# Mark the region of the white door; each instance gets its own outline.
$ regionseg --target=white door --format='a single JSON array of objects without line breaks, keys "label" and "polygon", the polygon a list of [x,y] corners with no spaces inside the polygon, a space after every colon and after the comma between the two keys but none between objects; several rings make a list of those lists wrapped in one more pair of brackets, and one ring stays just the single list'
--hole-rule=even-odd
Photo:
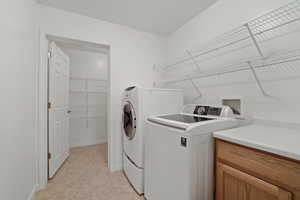
[{"label": "white door", "polygon": [[49,123],[48,144],[49,158],[48,156],[49,172],[49,178],[52,178],[56,172],[67,158],[69,155],[69,110],[68,112],[69,106],[69,58],[53,41],[50,45],[49,73]]}]

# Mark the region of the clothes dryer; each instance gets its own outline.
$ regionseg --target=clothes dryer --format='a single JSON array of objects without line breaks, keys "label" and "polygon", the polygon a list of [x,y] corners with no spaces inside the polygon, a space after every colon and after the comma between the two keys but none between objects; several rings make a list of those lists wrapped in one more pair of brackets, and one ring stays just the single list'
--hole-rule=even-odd
[{"label": "clothes dryer", "polygon": [[144,147],[145,127],[147,118],[151,115],[177,113],[182,110],[183,104],[183,94],[181,90],[151,88],[142,88],[134,86],[125,89],[122,102],[122,122],[123,144],[123,170],[127,178],[138,194],[144,193]]}]

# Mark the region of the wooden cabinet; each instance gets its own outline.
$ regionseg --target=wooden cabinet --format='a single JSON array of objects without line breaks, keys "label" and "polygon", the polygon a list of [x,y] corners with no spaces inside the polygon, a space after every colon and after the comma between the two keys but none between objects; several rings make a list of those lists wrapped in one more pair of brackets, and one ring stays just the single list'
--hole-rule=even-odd
[{"label": "wooden cabinet", "polygon": [[216,140],[216,200],[300,200],[300,162],[292,160],[265,152],[231,143],[220,140]]},{"label": "wooden cabinet", "polygon": [[217,162],[217,169],[217,200],[291,200],[291,193],[280,188],[276,186],[261,180],[255,177],[242,172],[227,165]]}]

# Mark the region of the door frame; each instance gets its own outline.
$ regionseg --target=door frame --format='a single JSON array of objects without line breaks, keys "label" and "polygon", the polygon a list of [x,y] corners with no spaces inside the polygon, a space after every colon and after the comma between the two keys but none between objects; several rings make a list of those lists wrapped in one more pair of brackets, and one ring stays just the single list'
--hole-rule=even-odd
[{"label": "door frame", "polygon": [[38,118],[37,129],[36,156],[36,171],[35,169],[37,190],[43,189],[47,186],[48,180],[48,127],[47,123],[48,119],[48,59],[49,42],[52,40],[49,38],[59,38],[63,40],[71,40],[98,45],[104,46],[108,47],[109,51],[108,60],[108,74],[107,113],[107,128],[108,150],[108,168],[112,171],[114,171],[113,164],[113,157],[112,139],[110,118],[111,114],[111,92],[110,88],[111,88],[110,82],[111,78],[111,66],[110,64],[111,50],[109,45],[101,44],[96,43],[73,38],[66,37],[62,35],[56,34],[55,35],[39,30],[39,40],[38,73],[38,88],[37,92],[38,102],[37,110]]}]

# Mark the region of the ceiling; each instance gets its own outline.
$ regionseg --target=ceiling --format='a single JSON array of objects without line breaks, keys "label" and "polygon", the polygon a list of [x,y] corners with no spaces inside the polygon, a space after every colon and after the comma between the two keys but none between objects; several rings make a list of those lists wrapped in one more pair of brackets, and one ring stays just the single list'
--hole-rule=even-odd
[{"label": "ceiling", "polygon": [[166,35],[176,30],[186,22],[200,12],[207,8],[218,0],[37,0],[41,3],[50,6],[74,12],[80,14],[118,24],[124,25],[144,31],[162,35]]}]

